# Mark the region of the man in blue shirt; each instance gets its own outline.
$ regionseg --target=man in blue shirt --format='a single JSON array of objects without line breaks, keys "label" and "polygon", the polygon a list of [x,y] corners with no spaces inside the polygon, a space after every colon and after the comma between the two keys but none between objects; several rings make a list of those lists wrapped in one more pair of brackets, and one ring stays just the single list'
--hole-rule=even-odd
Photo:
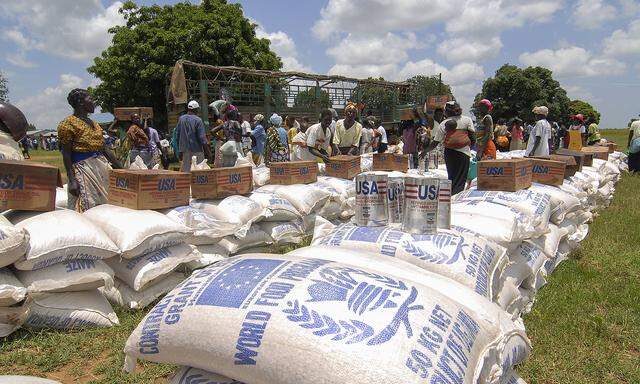
[{"label": "man in blue shirt", "polygon": [[177,132],[178,156],[182,162],[181,169],[182,172],[190,172],[191,167],[192,157],[195,156],[198,163],[203,161],[205,157],[211,160],[211,152],[205,132],[205,127],[203,121],[198,115],[199,105],[197,101],[193,100],[188,103],[188,108],[187,113],[179,118],[176,128]]}]

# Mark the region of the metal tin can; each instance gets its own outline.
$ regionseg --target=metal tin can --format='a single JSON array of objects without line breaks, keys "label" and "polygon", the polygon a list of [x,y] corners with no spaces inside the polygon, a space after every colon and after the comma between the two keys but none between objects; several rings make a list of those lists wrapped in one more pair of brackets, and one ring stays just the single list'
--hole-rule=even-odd
[{"label": "metal tin can", "polygon": [[433,234],[437,233],[438,225],[438,201],[440,180],[436,178],[412,177],[407,177],[405,180],[405,203],[403,215],[402,231],[415,234]]},{"label": "metal tin can", "polygon": [[388,179],[387,190],[388,218],[390,224],[401,224],[404,206],[404,177],[391,177]]},{"label": "metal tin can", "polygon": [[385,174],[375,173],[362,173],[356,176],[356,194],[355,223],[359,226],[386,226],[388,223],[388,215],[387,192],[388,176]]},{"label": "metal tin can", "polygon": [[450,229],[451,225],[451,198],[452,181],[444,179],[440,179],[439,185],[438,202],[438,214],[437,218],[438,222],[437,229]]}]

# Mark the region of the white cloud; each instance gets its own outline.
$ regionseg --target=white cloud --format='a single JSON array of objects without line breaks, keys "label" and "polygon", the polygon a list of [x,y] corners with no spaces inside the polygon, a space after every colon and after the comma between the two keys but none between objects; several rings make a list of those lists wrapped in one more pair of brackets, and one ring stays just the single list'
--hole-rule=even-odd
[{"label": "white cloud", "polygon": [[625,64],[617,60],[604,57],[600,57],[580,47],[573,46],[556,50],[546,49],[531,53],[527,52],[520,55],[519,60],[524,64],[530,66],[541,66],[552,70],[556,76],[585,76],[614,75],[623,73],[626,68]]},{"label": "white cloud", "polygon": [[499,37],[493,37],[489,39],[481,39],[479,40],[457,37],[451,39],[445,40],[438,45],[438,53],[451,62],[475,62],[484,60],[496,56],[500,51],[503,45]]},{"label": "white cloud", "polygon": [[124,19],[118,12],[123,2],[117,1],[105,9],[100,0],[31,0],[27,1],[17,0],[3,0],[0,4],[0,14],[9,20],[14,20],[15,24],[8,26],[7,30],[3,31],[5,38],[16,44],[21,51],[37,50],[67,58],[79,60],[87,60],[96,56],[110,44],[111,37],[108,32],[109,27],[124,24]]},{"label": "white cloud", "polygon": [[37,67],[37,64],[33,62],[28,60],[24,51],[20,51],[16,53],[10,53],[6,55],[5,59],[11,64],[18,67],[25,68],[33,68]]},{"label": "white cloud", "polygon": [[403,37],[392,33],[388,33],[380,36],[365,34],[350,34],[336,45],[327,50],[327,55],[333,57],[337,64],[358,65],[375,64],[380,65],[398,63],[408,60],[407,50],[412,49],[420,48],[422,45],[414,33],[406,33]]},{"label": "white cloud", "polygon": [[58,122],[71,113],[71,108],[68,104],[66,98],[70,90],[82,87],[85,83],[82,78],[72,74],[62,74],[59,78],[59,83],[55,86],[46,88],[37,94],[19,100],[15,103],[25,114],[29,122],[33,124],[39,129],[55,129]]},{"label": "white cloud", "polygon": [[283,65],[283,70],[288,71],[293,71],[312,72],[311,68],[301,63],[298,58],[298,54],[295,42],[293,40],[289,35],[282,31],[280,31],[269,33],[256,20],[251,20],[257,25],[256,30],[256,36],[259,38],[265,38],[271,41],[271,49],[282,59]]},{"label": "white cloud", "polygon": [[615,31],[607,38],[603,41],[605,55],[610,56],[621,56],[632,55],[640,53],[640,20],[634,20],[628,26],[627,30],[622,30],[620,29]]},{"label": "white cloud", "polygon": [[615,19],[617,15],[617,10],[613,5],[607,4],[601,0],[578,0],[573,9],[573,18],[574,24],[580,28],[587,29],[595,29],[601,26],[606,22]]},{"label": "white cloud", "polygon": [[324,41],[343,32],[350,33],[368,33],[383,34],[390,31],[422,29],[432,24],[440,22],[456,14],[464,4],[464,0],[329,0],[328,4],[322,9],[320,19],[313,27],[314,34]]}]

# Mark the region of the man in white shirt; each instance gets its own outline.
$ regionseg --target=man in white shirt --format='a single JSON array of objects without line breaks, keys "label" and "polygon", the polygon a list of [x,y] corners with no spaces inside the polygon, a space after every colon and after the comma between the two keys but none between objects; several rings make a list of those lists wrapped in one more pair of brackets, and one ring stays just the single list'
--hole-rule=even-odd
[{"label": "man in white shirt", "polygon": [[388,140],[386,131],[384,127],[383,127],[381,123],[378,128],[375,130],[375,134],[377,138],[378,144],[377,149],[377,153],[384,153],[387,151],[388,147]]},{"label": "man in white shirt", "polygon": [[0,160],[24,160],[23,154],[18,144],[18,142],[24,138],[28,127],[28,123],[23,113],[18,108],[7,102],[0,102]]},{"label": "man in white shirt", "polygon": [[310,126],[306,132],[306,143],[307,147],[306,150],[311,155],[322,158],[325,163],[330,161],[328,152],[332,145],[332,134],[330,128],[332,120],[332,115],[330,110],[326,109],[321,112],[320,123]]},{"label": "man in white shirt", "polygon": [[526,151],[526,156],[549,156],[549,140],[551,137],[551,126],[546,119],[548,112],[548,108],[545,106],[534,107],[533,112],[536,117],[536,124],[530,134]]},{"label": "man in white shirt", "polygon": [[239,120],[242,130],[243,137],[242,138],[242,148],[245,154],[249,152],[252,146],[251,143],[251,137],[246,134],[251,134],[252,130],[251,125],[249,121],[247,121],[251,119],[245,119],[243,114],[239,114]]}]

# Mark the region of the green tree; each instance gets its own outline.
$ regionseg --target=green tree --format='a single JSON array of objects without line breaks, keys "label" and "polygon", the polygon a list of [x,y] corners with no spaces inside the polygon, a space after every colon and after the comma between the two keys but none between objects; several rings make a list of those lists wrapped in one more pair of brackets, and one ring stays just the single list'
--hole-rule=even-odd
[{"label": "green tree", "polygon": [[574,115],[581,114],[587,119],[591,118],[595,120],[596,124],[599,124],[600,119],[601,115],[592,105],[587,102],[580,100],[572,100],[569,105],[569,111],[570,115]]},{"label": "green tree", "polygon": [[[398,97],[397,93],[392,89],[373,84],[362,83],[355,87],[352,92],[354,102],[363,102],[366,106],[366,110],[372,110],[381,113],[391,111],[397,103]],[[369,78],[369,80],[377,80],[384,81],[384,78],[381,77],[377,79]]]},{"label": "green tree", "polygon": [[407,80],[407,82],[411,84],[410,97],[417,105],[424,105],[424,104],[429,96],[446,95],[453,95],[449,85],[443,82],[441,82],[439,76],[427,76],[417,75]]},{"label": "green tree", "polygon": [[[294,100],[294,107],[297,108],[314,109],[316,104],[316,95],[317,87],[312,87],[300,92],[296,96]],[[318,101],[321,108],[330,108],[332,105],[328,91],[320,90]]]},{"label": "green tree", "polygon": [[113,35],[112,44],[96,58],[88,71],[102,81],[92,92],[103,110],[111,110],[116,106],[153,106],[156,117],[155,124],[166,126],[166,103],[165,88],[167,76],[178,58],[206,64],[226,66],[230,65],[257,69],[278,70],[282,65],[280,58],[270,50],[270,40],[256,38],[255,26],[244,16],[241,4],[229,4],[224,0],[203,0],[200,5],[193,5],[186,2],[168,6],[139,6],[131,1],[126,1],[120,10],[127,22],[122,26],[115,26],[109,30]]},{"label": "green tree", "polygon": [[8,82],[6,78],[2,72],[0,72],[0,101],[8,101]]},{"label": "green tree", "polygon": [[560,122],[566,123],[568,118],[569,102],[566,92],[553,77],[552,71],[541,67],[530,67],[522,69],[512,65],[506,64],[496,71],[495,77],[485,80],[481,93],[476,96],[475,102],[485,98],[490,100],[493,104],[494,108],[493,112],[494,120],[501,118],[509,119],[518,117],[526,121],[532,121],[534,117],[532,111],[535,106],[546,105],[549,109],[549,119]]}]

